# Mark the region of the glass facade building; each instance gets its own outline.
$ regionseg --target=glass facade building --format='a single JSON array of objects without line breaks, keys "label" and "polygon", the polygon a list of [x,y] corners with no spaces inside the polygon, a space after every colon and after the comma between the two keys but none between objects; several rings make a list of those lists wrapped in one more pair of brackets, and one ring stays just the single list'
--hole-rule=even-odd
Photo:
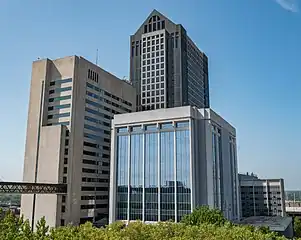
[{"label": "glass facade building", "polygon": [[212,111],[208,109],[197,109],[189,106],[170,109],[165,109],[117,115],[112,123],[112,134],[110,189],[110,210],[109,217],[111,222],[118,220],[127,221],[141,220],[146,222],[171,221],[179,222],[183,216],[190,213],[199,205],[208,205],[222,210],[228,219],[239,219],[239,201],[238,194],[235,134],[235,129]]},{"label": "glass facade building", "polygon": [[191,196],[190,163],[190,132],[189,121],[169,122],[163,122],[156,124],[137,125],[117,128],[117,180],[117,215],[116,220],[129,220],[160,221],[175,220],[179,221],[181,217],[191,212]]}]

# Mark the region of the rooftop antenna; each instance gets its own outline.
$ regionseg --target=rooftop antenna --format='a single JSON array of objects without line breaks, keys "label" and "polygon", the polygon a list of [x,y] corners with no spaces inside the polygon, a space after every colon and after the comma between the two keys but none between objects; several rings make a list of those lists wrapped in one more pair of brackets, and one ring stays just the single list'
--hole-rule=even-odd
[{"label": "rooftop antenna", "polygon": [[96,65],[98,65],[98,50],[97,48],[96,55]]}]

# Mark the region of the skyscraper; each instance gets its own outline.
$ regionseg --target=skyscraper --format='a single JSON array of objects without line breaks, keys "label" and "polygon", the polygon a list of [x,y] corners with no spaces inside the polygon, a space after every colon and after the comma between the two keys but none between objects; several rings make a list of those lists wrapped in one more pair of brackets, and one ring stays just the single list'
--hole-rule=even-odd
[{"label": "skyscraper", "polygon": [[130,79],[137,92],[137,110],[139,111],[163,108],[168,108],[189,105],[195,106],[198,108],[209,108],[209,102],[208,65],[208,58],[194,43],[187,34],[185,28],[180,24],[176,24],[154,9],[152,12],[136,32],[135,34],[130,37],[131,46],[130,57]]},{"label": "skyscraper", "polygon": [[128,83],[121,80],[81,57],[73,56],[54,60],[41,60],[33,62],[25,153],[23,182],[55,183],[67,183],[67,195],[22,195],[21,211],[25,218],[38,220],[44,215],[49,226],[58,226],[70,223],[79,224],[88,221],[107,223],[108,214],[109,170],[110,154],[110,139],[111,120],[114,114],[130,112],[135,110],[135,89]]},{"label": "skyscraper", "polygon": [[163,109],[116,115],[112,123],[112,137],[110,187],[110,198],[109,221],[113,222],[117,220],[132,221],[137,219],[147,222],[151,222],[172,220],[179,222],[183,216],[192,212],[197,206],[204,205],[220,209],[228,220],[240,220],[240,201],[238,187],[236,140],[236,129],[211,109],[199,109],[189,106]]}]

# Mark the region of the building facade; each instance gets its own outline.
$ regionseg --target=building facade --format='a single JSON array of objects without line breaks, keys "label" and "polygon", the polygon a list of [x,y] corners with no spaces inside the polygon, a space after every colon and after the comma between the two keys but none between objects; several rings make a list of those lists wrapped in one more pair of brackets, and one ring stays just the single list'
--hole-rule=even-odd
[{"label": "building facade", "polygon": [[139,28],[135,34],[130,37],[131,46],[130,57],[130,79],[137,91],[137,107],[138,111],[165,108],[169,108],[190,105],[200,108],[209,108],[209,102],[208,65],[208,57],[201,51],[198,48],[189,37],[186,31],[181,24],[176,24],[157,11],[155,9]]},{"label": "building facade", "polygon": [[147,222],[152,222],[172,220],[178,222],[185,215],[191,213],[194,208],[201,205],[207,205],[221,209],[226,217],[231,220],[236,220],[240,218],[237,166],[236,143],[236,134],[234,128],[210,109],[199,109],[190,106],[171,108],[117,115],[112,122],[112,135],[110,189],[110,200],[109,223],[117,220],[130,221],[138,219]]},{"label": "building facade", "polygon": [[239,180],[241,197],[241,201],[242,217],[263,216],[286,216],[285,205],[284,179],[260,179],[255,175],[243,174],[239,174]]},{"label": "building facade", "polygon": [[121,80],[81,57],[73,56],[54,60],[38,60],[33,63],[28,117],[23,178],[23,182],[56,183],[67,183],[67,195],[22,195],[21,206],[21,213],[28,219],[34,219],[34,223],[44,215],[48,224],[54,227],[70,223],[79,224],[88,221],[107,223],[108,217],[109,173],[110,151],[110,138],[111,120],[115,114],[130,112],[136,109],[135,102],[135,90],[130,84]]}]

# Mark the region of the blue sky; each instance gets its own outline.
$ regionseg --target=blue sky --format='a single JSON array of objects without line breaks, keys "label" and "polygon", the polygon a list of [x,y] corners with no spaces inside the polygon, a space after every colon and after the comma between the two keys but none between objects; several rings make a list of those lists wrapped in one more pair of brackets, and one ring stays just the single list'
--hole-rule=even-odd
[{"label": "blue sky", "polygon": [[301,30],[301,13],[299,13],[297,0],[223,0],[153,1],[147,4],[143,1],[91,0],[83,1],[63,0],[44,1],[34,0],[0,0],[0,86],[2,90],[0,97],[0,107],[2,114],[0,121],[0,131],[2,136],[0,140],[0,178],[8,181],[22,180],[22,175],[31,71],[31,63],[38,58],[56,58],[74,54],[83,56],[91,61],[95,61],[96,49],[99,49],[99,65],[122,78],[129,75],[129,35],[134,33],[151,11],[155,8],[174,21],[183,25],[192,39],[209,56],[209,72],[211,100],[211,107],[237,128],[239,172],[256,172],[260,177],[275,178],[285,178],[286,189],[301,189],[301,157],[300,153],[301,143]]}]

